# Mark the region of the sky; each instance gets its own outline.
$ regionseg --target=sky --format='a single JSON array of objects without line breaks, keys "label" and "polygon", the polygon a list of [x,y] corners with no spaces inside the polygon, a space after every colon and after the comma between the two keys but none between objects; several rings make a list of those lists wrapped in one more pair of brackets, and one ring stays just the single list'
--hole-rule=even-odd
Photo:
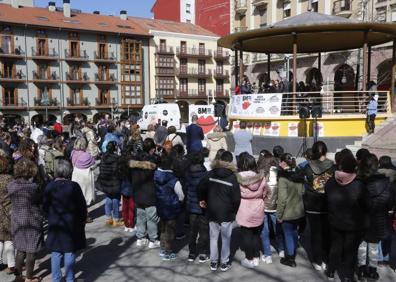
[{"label": "sky", "polygon": [[[119,15],[120,10],[127,10],[128,15],[141,17],[152,18],[152,15],[150,11],[155,1],[156,0],[71,0],[71,7],[75,9],[79,9],[85,12],[92,12],[97,10],[106,15]],[[52,1],[56,2],[57,7],[63,7],[63,0],[35,0],[35,5],[39,7],[48,7],[48,2]]]}]

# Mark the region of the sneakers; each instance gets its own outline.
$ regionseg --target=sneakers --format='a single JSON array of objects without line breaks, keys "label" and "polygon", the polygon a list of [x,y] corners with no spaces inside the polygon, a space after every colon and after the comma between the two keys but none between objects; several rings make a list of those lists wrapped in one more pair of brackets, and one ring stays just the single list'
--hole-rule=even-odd
[{"label": "sneakers", "polygon": [[163,250],[160,250],[159,255],[162,259],[166,254],[167,253]]},{"label": "sneakers", "polygon": [[212,262],[211,261],[210,266],[211,271],[217,271],[218,267],[218,263],[216,262]]},{"label": "sneakers", "polygon": [[126,227],[125,226],[124,231],[127,232],[133,233],[135,230],[135,228],[130,228]]},{"label": "sneakers", "polygon": [[286,258],[282,258],[280,261],[281,264],[291,267],[296,267],[296,265],[295,260],[291,257],[284,257]]},{"label": "sneakers", "polygon": [[157,240],[153,242],[151,241],[149,242],[148,247],[149,249],[153,249],[161,247],[160,246],[160,241]]},{"label": "sneakers", "polygon": [[323,262],[321,266],[321,267],[324,272],[327,268],[327,264]]},{"label": "sneakers", "polygon": [[315,263],[312,264],[312,265],[314,269],[318,271],[322,271],[322,266]]},{"label": "sneakers", "polygon": [[227,263],[223,263],[220,265],[220,269],[222,272],[226,272],[227,271],[231,268],[231,265],[228,261]]},{"label": "sneakers", "polygon": [[148,244],[148,239],[143,238],[141,239],[137,239],[137,245],[138,247],[142,247]]},{"label": "sneakers", "polygon": [[285,252],[284,251],[280,251],[279,254],[280,259],[281,258],[285,258]]},{"label": "sneakers", "polygon": [[254,264],[253,260],[249,260],[245,258],[245,260],[244,258],[241,262],[241,265],[247,268],[250,268],[251,269],[255,267]]},{"label": "sneakers", "polygon": [[113,225],[113,219],[112,218],[108,218],[105,223],[107,225]]},{"label": "sneakers", "polygon": [[260,261],[259,257],[255,257],[257,258],[253,258],[253,263],[255,267],[259,266],[259,261]]},{"label": "sneakers", "polygon": [[177,257],[175,253],[171,253],[169,254],[165,254],[162,258],[163,261],[168,261],[175,260]]},{"label": "sneakers", "polygon": [[192,253],[190,253],[188,257],[188,262],[194,262],[196,258],[196,255]]},{"label": "sneakers", "polygon": [[206,254],[202,254],[200,255],[199,256],[199,263],[204,263],[210,260],[210,259]]},{"label": "sneakers", "polygon": [[271,256],[267,256],[263,255],[262,257],[262,261],[267,264],[272,264],[272,257]]},{"label": "sneakers", "polygon": [[335,278],[334,277],[335,273],[334,275],[334,272],[330,272],[326,270],[324,271],[326,272],[324,272],[329,282],[330,281],[334,281]]}]

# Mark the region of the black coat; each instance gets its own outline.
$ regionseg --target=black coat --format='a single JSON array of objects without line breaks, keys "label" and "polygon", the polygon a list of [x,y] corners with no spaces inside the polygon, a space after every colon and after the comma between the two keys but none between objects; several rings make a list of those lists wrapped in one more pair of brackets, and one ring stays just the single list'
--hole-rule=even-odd
[{"label": "black coat", "polygon": [[365,241],[371,243],[376,243],[391,236],[391,220],[388,212],[393,208],[394,202],[394,193],[389,180],[386,176],[380,174],[376,174],[365,180],[366,190],[365,195],[365,203],[369,227],[365,230],[364,239]]},{"label": "black coat", "polygon": [[119,156],[115,154],[105,153],[102,158],[99,168],[99,175],[96,184],[97,189],[105,193],[106,195],[115,197],[120,195],[121,184],[119,166]]},{"label": "black coat", "polygon": [[45,190],[43,208],[46,214],[48,221],[48,235],[46,241],[46,246],[49,251],[64,252],[73,252],[85,248],[86,244],[85,229],[85,224],[87,216],[87,209],[85,199],[78,183],[68,180],[56,180],[49,183]]},{"label": "black coat", "polygon": [[364,198],[364,185],[362,181],[357,179],[346,185],[339,184],[333,176],[325,185],[325,191],[329,220],[330,225],[337,229],[347,231],[354,231],[363,230],[367,224],[365,219]]},{"label": "black coat", "polygon": [[201,165],[197,164],[199,165],[191,165],[188,169],[185,175],[185,185],[187,192],[187,208],[189,212],[189,213],[196,214],[203,214],[203,212],[199,204],[198,192],[197,189],[200,181],[206,176],[207,172],[205,166]]},{"label": "black coat", "polygon": [[214,161],[212,165],[213,170],[208,173],[200,182],[198,186],[198,191],[199,201],[206,201],[207,210],[207,214],[209,221],[213,221],[218,223],[225,222],[230,222],[234,221],[240,204],[241,197],[239,184],[236,176],[234,172],[236,171],[232,163],[220,161]]},{"label": "black coat", "polygon": [[134,192],[134,196],[135,202],[137,207],[142,208],[148,207],[156,205],[156,196],[154,180],[154,172],[156,168],[156,164],[152,161],[148,160],[139,161],[135,160],[131,160],[129,163],[129,167],[131,168],[131,182]]}]

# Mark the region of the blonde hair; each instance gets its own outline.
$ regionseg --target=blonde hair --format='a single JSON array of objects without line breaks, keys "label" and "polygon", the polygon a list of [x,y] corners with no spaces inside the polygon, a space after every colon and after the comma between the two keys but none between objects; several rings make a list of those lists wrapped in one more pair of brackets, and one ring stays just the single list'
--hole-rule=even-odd
[{"label": "blonde hair", "polygon": [[139,125],[135,124],[131,126],[130,133],[130,138],[133,140],[140,140],[141,138],[140,128]]},{"label": "blonde hair", "polygon": [[82,137],[78,137],[75,141],[73,148],[74,150],[79,151],[85,151],[87,148],[87,143],[86,139]]}]

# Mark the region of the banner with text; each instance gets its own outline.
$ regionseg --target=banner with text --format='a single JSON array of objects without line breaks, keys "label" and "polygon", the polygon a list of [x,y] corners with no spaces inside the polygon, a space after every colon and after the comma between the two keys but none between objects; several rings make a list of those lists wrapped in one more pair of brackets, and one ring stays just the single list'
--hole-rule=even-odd
[{"label": "banner with text", "polygon": [[217,124],[217,119],[214,114],[214,106],[212,105],[190,105],[189,108],[189,124],[191,124],[191,118],[195,113],[198,117],[198,121],[197,124],[202,128],[205,135],[213,131],[214,128]]},{"label": "banner with text", "polygon": [[230,106],[229,118],[262,118],[279,117],[281,114],[282,98],[284,94],[279,93],[275,94],[254,94],[244,95],[246,94],[232,96]]}]

